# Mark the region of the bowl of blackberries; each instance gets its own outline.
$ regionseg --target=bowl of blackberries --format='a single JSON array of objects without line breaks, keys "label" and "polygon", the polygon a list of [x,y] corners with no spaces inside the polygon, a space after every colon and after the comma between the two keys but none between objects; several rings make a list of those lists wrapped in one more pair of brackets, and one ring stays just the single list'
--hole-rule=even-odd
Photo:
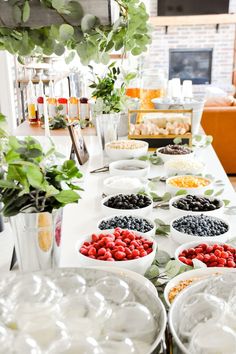
[{"label": "bowl of blackberries", "polygon": [[221,215],[224,209],[224,202],[218,198],[209,196],[201,195],[189,195],[182,196],[178,196],[171,198],[169,202],[170,210],[173,214],[178,215],[197,215],[201,214],[214,216],[217,215]]},{"label": "bowl of blackberries", "polygon": [[149,214],[152,210],[153,206],[153,202],[151,198],[145,195],[141,194],[118,194],[106,197],[102,201],[102,210],[105,216],[117,214],[124,215],[140,215],[145,216]]},{"label": "bowl of blackberries", "polygon": [[173,240],[178,243],[181,244],[194,241],[206,242],[210,241],[219,242],[226,242],[230,237],[230,226],[228,222],[221,218],[203,214],[197,215],[190,215],[192,214],[179,217],[173,220],[170,224],[170,233]]},{"label": "bowl of blackberries", "polygon": [[150,235],[151,236],[155,235],[155,232],[156,228],[155,224],[151,219],[144,217],[140,216],[126,215],[112,215],[114,216],[107,217],[100,220],[97,225],[99,231],[114,229],[118,227],[122,229],[126,229],[143,233],[146,235]]},{"label": "bowl of blackberries", "polygon": [[174,144],[173,145],[169,145],[162,147],[158,148],[156,151],[157,156],[161,158],[163,161],[164,162],[168,161],[171,159],[179,158],[186,159],[192,158],[194,155],[194,151],[190,148],[186,146],[182,145]]}]

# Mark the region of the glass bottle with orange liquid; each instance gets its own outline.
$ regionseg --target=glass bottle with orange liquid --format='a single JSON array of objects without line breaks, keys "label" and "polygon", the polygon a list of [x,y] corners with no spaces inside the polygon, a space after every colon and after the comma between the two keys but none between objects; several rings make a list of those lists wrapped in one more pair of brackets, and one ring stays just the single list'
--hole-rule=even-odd
[{"label": "glass bottle with orange liquid", "polygon": [[38,124],[37,107],[37,100],[35,92],[34,85],[31,79],[30,80],[27,87],[27,100],[28,114],[28,118],[29,124],[33,125]]}]

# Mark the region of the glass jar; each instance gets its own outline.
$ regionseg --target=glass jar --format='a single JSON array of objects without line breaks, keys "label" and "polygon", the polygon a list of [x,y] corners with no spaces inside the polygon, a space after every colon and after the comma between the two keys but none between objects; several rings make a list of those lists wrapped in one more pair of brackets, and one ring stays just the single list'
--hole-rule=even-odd
[{"label": "glass jar", "polygon": [[142,82],[140,96],[141,101],[141,105],[140,109],[150,109],[150,110],[155,108],[152,99],[162,97],[164,97],[166,89],[166,81],[167,81],[162,70],[155,71],[153,70],[147,70],[143,72]]}]

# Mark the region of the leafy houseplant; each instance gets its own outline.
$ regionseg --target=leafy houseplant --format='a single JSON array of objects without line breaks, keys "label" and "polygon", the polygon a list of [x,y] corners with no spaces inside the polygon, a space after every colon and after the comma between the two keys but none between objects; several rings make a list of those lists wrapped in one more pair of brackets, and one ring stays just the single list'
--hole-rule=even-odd
[{"label": "leafy houseplant", "polygon": [[[136,75],[135,73],[129,73],[125,75],[122,83],[119,87],[115,87],[120,73],[119,67],[115,67],[115,63],[111,63],[108,67],[107,73],[101,78],[98,74],[94,74],[94,79],[89,87],[93,89],[92,95],[96,100],[93,108],[93,112],[96,117],[96,122],[98,133],[101,138],[103,148],[105,147],[105,143],[114,140],[118,139],[118,126],[120,119],[120,112],[124,111],[127,100],[127,98],[125,94],[126,90],[126,85],[128,84],[129,80],[133,79]],[[94,70],[93,69],[90,65],[90,69]]]},{"label": "leafy houseplant", "polygon": [[13,136],[4,137],[5,144],[0,144],[4,146],[1,152],[0,168],[0,202],[3,206],[2,211],[4,216],[9,217],[13,228],[13,235],[15,242],[16,253],[20,269],[25,271],[43,269],[48,268],[58,263],[60,246],[61,233],[62,211],[64,206],[70,203],[76,203],[80,198],[78,191],[82,189],[72,180],[82,177],[73,160],[66,160],[63,164],[59,166],[52,162],[56,154],[54,145],[46,153],[38,141],[31,137],[27,137],[22,141]]},{"label": "leafy houseplant", "polygon": [[80,197],[76,190],[82,189],[74,184],[72,180],[82,176],[75,164],[72,160],[65,161],[62,166],[48,164],[49,158],[56,152],[54,147],[45,153],[38,141],[31,137],[27,137],[23,140],[20,140],[15,137],[9,136],[7,147],[3,154],[3,160],[1,164],[2,169],[0,177],[0,202],[4,203],[3,212],[4,216],[10,217],[22,212],[47,212],[51,213],[54,209],[59,209],[67,204],[77,202]]},{"label": "leafy houseplant", "polygon": [[[123,49],[124,53],[129,51],[134,55],[138,55],[147,50],[147,45],[151,43],[150,30],[148,23],[148,15],[144,5],[141,0],[115,0],[120,12],[120,16],[116,22],[111,24],[107,17],[107,23],[101,22],[96,15],[97,9],[93,9],[93,14],[86,13],[86,7],[90,0],[8,0],[6,1],[0,0],[0,48],[18,56],[20,62],[23,62],[23,57],[31,55],[63,55],[66,48],[71,52],[66,59],[69,63],[77,53],[85,66],[92,60],[106,64],[109,62],[109,52]],[[108,6],[107,2],[103,0],[103,6]]]},{"label": "leafy houseplant", "polygon": [[[120,67],[115,67],[115,63],[111,63],[108,67],[108,70],[105,76],[101,77],[97,74],[94,73],[94,80],[89,87],[94,89],[91,95],[96,98],[94,109],[95,113],[98,114],[117,113],[121,112],[124,108],[125,100],[125,93],[126,85],[124,81],[121,85],[120,88],[116,88],[115,86],[117,79],[120,74]],[[91,66],[89,67],[93,70]]]}]

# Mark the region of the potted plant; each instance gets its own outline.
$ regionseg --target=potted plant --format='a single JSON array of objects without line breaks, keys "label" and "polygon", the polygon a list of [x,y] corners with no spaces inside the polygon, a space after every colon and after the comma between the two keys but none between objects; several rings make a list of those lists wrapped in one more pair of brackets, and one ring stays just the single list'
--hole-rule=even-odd
[{"label": "potted plant", "polygon": [[10,136],[5,139],[4,147],[1,155],[0,172],[0,202],[3,205],[2,212],[4,216],[9,217],[12,226],[16,252],[20,270],[25,271],[30,271],[49,268],[58,264],[60,251],[62,212],[64,206],[70,203],[76,203],[80,198],[78,191],[82,189],[73,181],[83,176],[82,175],[72,160],[66,160],[63,164],[59,165],[55,162],[55,147],[53,146],[46,152],[44,152],[42,146],[37,140],[32,137],[27,137],[21,140],[13,136]]},{"label": "potted plant", "polygon": [[119,81],[119,76],[121,73],[120,68],[115,66],[114,62],[108,66],[106,74],[102,77],[97,74],[93,72],[93,66],[89,66],[93,73],[94,79],[89,87],[93,89],[91,96],[95,98],[95,102],[93,106],[93,114],[96,118],[96,126],[98,135],[100,135],[102,143],[103,149],[106,143],[113,140],[117,140],[118,136],[118,125],[120,121],[120,113],[125,111],[128,103],[128,98],[126,95],[126,88],[129,81],[133,79],[137,75],[134,73],[130,73],[123,75],[123,79]]}]

